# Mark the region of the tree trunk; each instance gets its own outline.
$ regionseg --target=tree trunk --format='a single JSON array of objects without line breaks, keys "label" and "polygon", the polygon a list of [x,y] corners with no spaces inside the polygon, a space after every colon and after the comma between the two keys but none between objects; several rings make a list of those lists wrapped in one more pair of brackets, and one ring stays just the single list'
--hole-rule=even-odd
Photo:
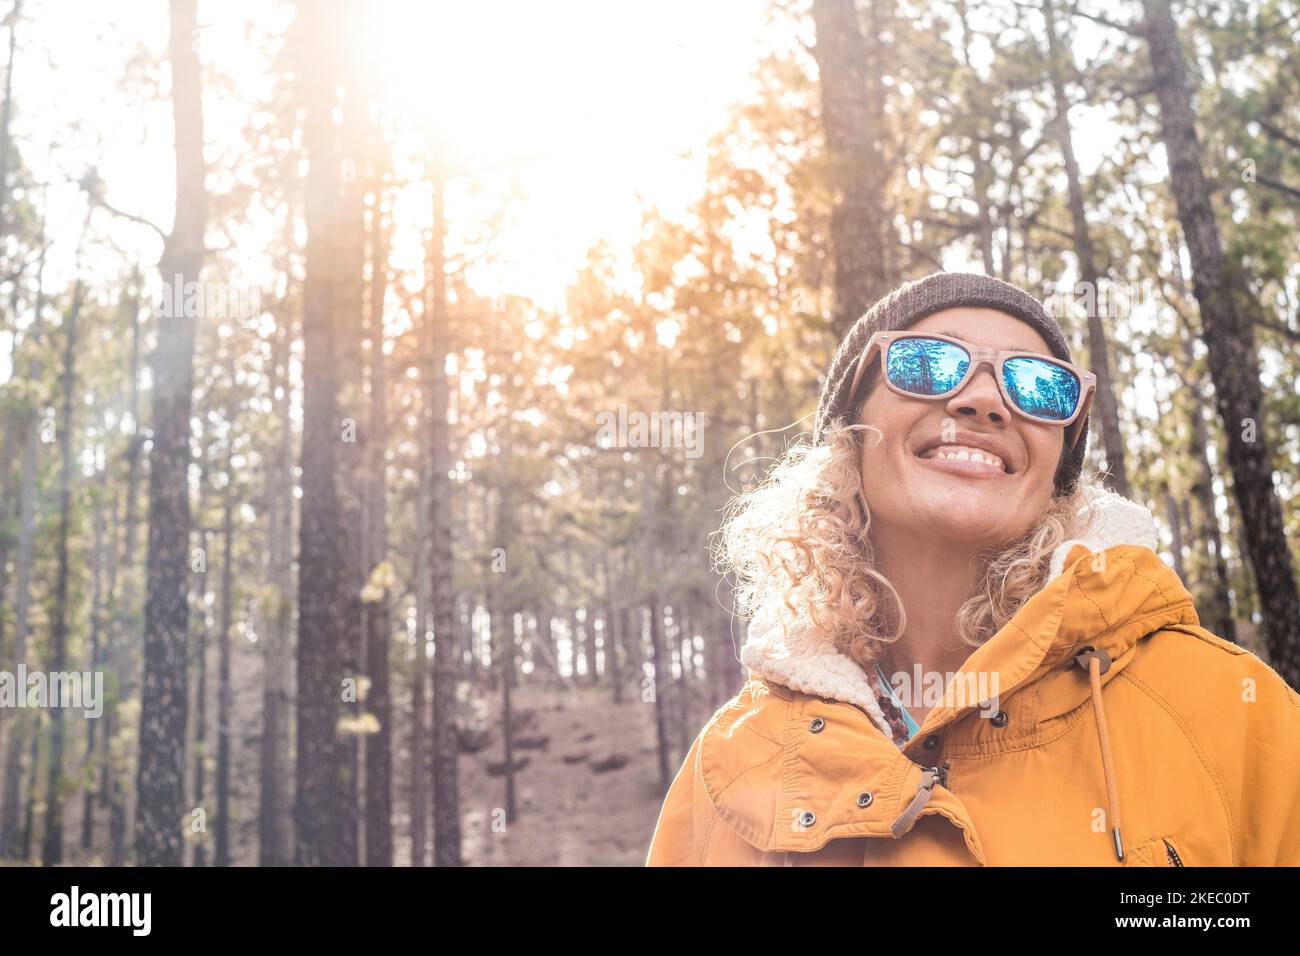
[{"label": "tree trunk", "polygon": [[429,379],[429,419],[431,480],[429,565],[435,644],[433,675],[432,757],[435,863],[440,866],[458,866],[461,862],[461,851],[458,767],[458,744],[455,727],[456,651],[452,581],[453,569],[450,478],[451,456],[448,422],[449,390],[445,367],[449,346],[449,334],[444,253],[446,230],[444,207],[444,181],[440,170],[432,175],[432,238],[429,257]]},{"label": "tree trunk", "polygon": [[288,802],[282,775],[288,773],[288,698],[287,679],[291,658],[292,577],[293,478],[289,464],[292,460],[291,379],[289,368],[290,327],[280,326],[273,341],[271,392],[274,418],[280,428],[278,454],[269,455],[266,492],[269,512],[266,550],[268,557],[267,575],[274,588],[263,668],[263,706],[260,760],[259,833],[259,866],[284,866],[290,862],[288,830],[284,820]]},{"label": "tree trunk", "polygon": [[548,671],[553,677],[555,682],[562,683],[563,679],[558,666],[553,629],[553,622],[552,611],[548,603],[537,615],[537,642]]},{"label": "tree trunk", "polygon": [[[366,670],[371,680],[367,709],[378,719],[378,730],[366,738],[365,757],[366,781],[366,865],[383,867],[392,866],[391,723],[389,640],[390,623],[389,596],[386,588],[366,605]],[[377,193],[371,232],[372,243],[369,311],[370,385],[368,492],[367,541],[369,550],[367,566],[372,571],[387,559],[388,549],[386,496],[387,386],[384,349],[384,299],[387,286],[388,250],[387,222],[381,198]]]},{"label": "tree trunk", "polygon": [[133,664],[128,641],[132,631],[137,600],[135,558],[138,535],[138,500],[144,439],[140,426],[139,376],[141,323],[139,305],[141,277],[138,267],[132,273],[130,304],[131,333],[130,384],[130,412],[132,433],[128,444],[128,474],[121,565],[124,576],[120,605],[115,616],[110,659],[113,663],[111,670],[116,683],[116,693],[106,704],[104,742],[105,754],[101,785],[109,811],[109,866],[124,866],[127,858],[127,817],[124,778],[127,768],[113,764],[111,745],[118,732],[117,708],[133,688]]},{"label": "tree trunk", "polygon": [[669,752],[666,703],[664,695],[670,681],[667,674],[667,663],[664,650],[663,609],[657,590],[651,590],[647,607],[650,618],[653,674],[655,726],[659,777],[661,786],[666,791],[672,780]]},{"label": "tree trunk", "polygon": [[227,414],[230,433],[227,437],[222,535],[223,541],[222,594],[220,629],[218,637],[217,734],[215,865],[222,868],[230,866],[230,760],[231,688],[230,684],[233,574],[234,509],[233,440],[236,422],[233,409]]},{"label": "tree trunk", "polygon": [[835,299],[834,332],[841,339],[851,326],[888,288],[883,246],[884,234],[878,181],[882,158],[868,84],[868,71],[872,65],[866,52],[854,0],[813,0],[812,12],[817,38],[813,51],[820,73],[822,117],[832,178],[837,194],[831,220]]},{"label": "tree trunk", "polygon": [[1246,549],[1256,581],[1270,662],[1291,686],[1300,686],[1300,639],[1295,631],[1300,618],[1300,602],[1280,504],[1274,490],[1272,462],[1261,417],[1261,387],[1252,324],[1241,320],[1201,162],[1184,61],[1169,0],[1143,0],[1146,13],[1144,27],[1169,162],[1171,186],[1191,259],[1196,297],[1200,308],[1217,408],[1225,430],[1233,490],[1241,513]]},{"label": "tree trunk", "polygon": [[[361,169],[368,143],[367,105],[360,93],[361,82],[345,65],[340,154],[339,217],[336,235],[337,276],[335,320],[337,333],[340,414],[351,429],[342,442],[336,476],[343,546],[340,606],[343,612],[339,653],[344,675],[358,680],[364,674],[367,643],[362,595],[367,573],[362,496],[369,458],[371,422],[362,427],[367,405],[364,388],[365,369],[361,351],[367,323],[364,313],[365,267],[365,185]],[[359,863],[361,781],[360,776],[361,735],[354,730],[338,740],[344,788],[341,818],[342,856],[349,866]],[[355,724],[365,706],[359,696],[342,704],[343,715]],[[349,3],[344,9],[351,20],[356,7]]]},{"label": "tree trunk", "polygon": [[574,683],[578,684],[584,676],[590,676],[590,669],[587,664],[586,653],[587,639],[584,626],[579,613],[579,609],[576,605],[571,611],[570,622],[571,663]]},{"label": "tree trunk", "polygon": [[20,858],[29,860],[32,855],[32,846],[34,835],[34,818],[37,799],[41,733],[39,726],[32,733],[30,746],[28,780],[21,836]]},{"label": "tree trunk", "polygon": [[[427,814],[428,800],[425,756],[427,749],[425,729],[426,706],[426,664],[425,655],[428,621],[427,577],[423,574],[427,562],[421,557],[428,552],[427,546],[419,548],[414,570],[417,583],[414,588],[417,597],[415,657],[412,674],[411,755],[411,800],[410,819],[412,842],[412,867],[423,867],[427,865]],[[418,536],[421,542],[427,541],[427,532]],[[421,519],[416,524],[423,525],[425,520]]]},{"label": "tree trunk", "polygon": [[9,234],[8,221],[3,214],[9,206],[9,172],[11,149],[10,127],[13,103],[13,81],[16,62],[16,32],[21,12],[22,0],[15,0],[12,10],[8,18],[9,27],[8,50],[3,106],[0,110],[0,241]]},{"label": "tree trunk", "polygon": [[1198,401],[1192,410],[1193,420],[1190,435],[1190,451],[1198,473],[1194,489],[1201,513],[1202,530],[1201,537],[1209,546],[1213,572],[1212,595],[1209,603],[1211,610],[1209,617],[1218,635],[1233,642],[1237,640],[1235,619],[1233,615],[1226,558],[1223,549],[1223,541],[1218,519],[1213,482],[1213,471],[1208,454],[1208,429],[1205,419],[1205,411]]},{"label": "tree trunk", "polygon": [[300,5],[298,15],[310,24],[314,67],[304,73],[304,141],[309,162],[305,199],[307,232],[302,329],[303,348],[302,483],[299,552],[299,610],[297,660],[296,862],[300,865],[348,865],[346,828],[347,762],[337,737],[343,672],[340,655],[347,612],[342,600],[344,583],[343,527],[336,479],[343,426],[339,412],[338,258],[335,243],[338,227],[339,166],[333,117],[339,56],[336,26],[341,10],[339,3]]},{"label": "tree trunk", "polygon": [[188,283],[197,283],[203,260],[206,217],[200,67],[195,47],[197,0],[171,0],[169,55],[172,66],[172,108],[175,133],[176,212],[173,230],[165,244],[160,266],[163,283],[173,289],[171,314],[161,314],[153,365],[152,447],[149,488],[149,524],[140,728],[136,841],[138,864],[180,866],[182,858],[181,822],[184,814],[184,757],[187,718],[186,657],[188,634],[187,580],[190,515],[188,492],[189,447],[196,317],[188,314],[181,303]]},{"label": "tree trunk", "polygon": [[[32,407],[25,422],[22,476],[19,505],[19,547],[17,567],[17,593],[15,599],[15,627],[14,662],[25,662],[27,657],[35,527],[37,458],[39,453],[40,413]],[[2,799],[0,807],[0,858],[15,858],[21,840],[20,815],[23,746],[26,733],[36,731],[21,709],[10,725],[6,746]],[[35,341],[42,333],[45,300],[43,282],[45,259],[44,225],[42,225],[42,248],[38,265],[38,287],[34,313],[29,333]],[[40,376],[39,348],[33,348],[27,369],[27,381],[36,382]],[[34,761],[29,772],[35,773]]]},{"label": "tree trunk", "polygon": [[674,687],[676,719],[680,752],[684,755],[689,747],[687,701],[688,688],[687,661],[686,650],[682,643],[680,622],[678,616],[679,608],[673,607],[672,652],[677,666],[678,678]]},{"label": "tree trunk", "polygon": [[1064,80],[1068,51],[1061,49],[1056,32],[1056,23],[1052,0],[1043,0],[1043,14],[1049,46],[1049,64],[1055,103],[1055,129],[1064,160],[1076,255],[1087,314],[1090,366],[1096,377],[1095,402],[1107,467],[1103,482],[1124,498],[1130,495],[1121,433],[1111,371],[1107,335],[1100,312],[1102,292],[1087,222],[1080,171],[1075,156],[1068,113],[1069,103]]},{"label": "tree trunk", "polygon": [[[90,627],[91,632],[90,671],[92,675],[103,668],[102,635],[102,626],[107,600],[106,593],[111,593],[111,585],[106,585],[105,550],[112,550],[111,533],[106,534],[103,506],[96,501],[92,507],[93,541],[91,552],[92,595],[91,602]],[[88,851],[93,847],[96,806],[96,791],[89,781],[84,789],[80,841],[81,849]],[[85,762],[93,768],[99,719],[86,719]],[[100,471],[97,476],[100,483],[107,484],[108,476],[106,471]]]},{"label": "tree trunk", "polygon": [[[66,321],[63,366],[63,395],[58,437],[62,453],[59,500],[59,521],[56,546],[57,564],[49,670],[56,673],[67,670],[69,575],[69,545],[71,514],[71,488],[75,442],[72,423],[73,393],[76,385],[75,360],[78,321],[84,293],[84,283],[78,278],[74,286],[72,303]],[[42,859],[45,866],[60,864],[63,858],[63,796],[62,791],[64,728],[64,707],[50,707],[51,735]]]},{"label": "tree trunk", "polygon": [[1171,546],[1174,569],[1180,580],[1186,581],[1186,574],[1183,557],[1183,547],[1182,522],[1177,503],[1167,484],[1163,494],[1166,511],[1166,517],[1171,529]]},{"label": "tree trunk", "polygon": [[[208,740],[208,661],[209,631],[206,604],[206,571],[196,575],[195,589],[200,617],[196,644],[195,733],[193,744],[194,774],[194,804],[205,811],[205,830],[199,834],[193,850],[192,865],[199,868],[208,866],[208,835],[206,831],[206,819]],[[208,540],[207,531],[201,527],[205,509],[205,499],[208,486],[207,467],[205,463],[199,482],[200,492],[198,504],[200,546],[207,552]]]},{"label": "tree trunk", "polygon": [[605,603],[603,609],[606,670],[613,689],[613,701],[617,704],[623,703],[623,678],[619,647],[619,637],[616,627],[615,599],[611,577],[611,562],[607,548],[603,558],[602,566],[604,578]]}]

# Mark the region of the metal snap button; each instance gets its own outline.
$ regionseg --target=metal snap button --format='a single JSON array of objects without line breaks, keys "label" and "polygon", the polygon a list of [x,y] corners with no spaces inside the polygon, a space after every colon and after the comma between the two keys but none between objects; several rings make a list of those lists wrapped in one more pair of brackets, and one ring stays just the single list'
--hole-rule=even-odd
[{"label": "metal snap button", "polygon": [[815,814],[809,810],[804,810],[799,817],[799,822],[802,827],[810,827],[815,823],[816,819]]},{"label": "metal snap button", "polygon": [[873,795],[869,792],[864,792],[858,795],[857,803],[860,808],[866,808],[870,806],[873,801]]},{"label": "metal snap button", "polygon": [[1009,717],[1005,711],[998,711],[991,719],[993,725],[998,728],[1002,728],[1006,727],[1009,721]]},{"label": "metal snap button", "polygon": [[809,726],[810,733],[819,733],[825,726],[825,721],[820,717],[816,717],[811,722]]}]

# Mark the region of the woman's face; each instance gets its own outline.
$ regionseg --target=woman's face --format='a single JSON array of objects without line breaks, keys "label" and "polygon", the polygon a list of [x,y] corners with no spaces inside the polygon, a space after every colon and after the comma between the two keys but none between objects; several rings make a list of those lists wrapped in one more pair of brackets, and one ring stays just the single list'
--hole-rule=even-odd
[{"label": "woman's face", "polygon": [[[882,384],[878,358],[867,372],[869,392],[859,420],[880,430],[863,434],[863,489],[873,525],[902,534],[907,540],[941,540],[972,549],[1004,545],[1030,529],[1049,502],[1064,443],[1063,427],[1032,422],[1007,406],[990,367],[982,365],[958,393],[941,400],[904,397]],[[976,345],[1052,354],[1046,340],[1027,323],[993,309],[960,307],[937,312],[917,322],[908,331],[946,333]],[[968,457],[995,458],[992,464]]]}]

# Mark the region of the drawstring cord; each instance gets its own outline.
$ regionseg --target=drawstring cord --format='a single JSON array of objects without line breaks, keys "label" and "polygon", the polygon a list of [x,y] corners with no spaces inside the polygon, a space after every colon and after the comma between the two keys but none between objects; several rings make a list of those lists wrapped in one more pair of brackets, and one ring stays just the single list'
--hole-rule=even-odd
[{"label": "drawstring cord", "polygon": [[916,793],[902,813],[891,826],[891,835],[896,839],[900,838],[911,829],[932,795],[935,783],[946,784],[948,764],[946,761],[943,767],[930,767],[924,769]]},{"label": "drawstring cord", "polygon": [[1088,671],[1094,705],[1093,710],[1098,733],[1107,794],[1109,818],[1117,859],[1122,862],[1124,858],[1118,792],[1102,695],[1101,675],[1109,671],[1111,660],[1108,652],[1088,646],[1075,655],[1075,662]]}]

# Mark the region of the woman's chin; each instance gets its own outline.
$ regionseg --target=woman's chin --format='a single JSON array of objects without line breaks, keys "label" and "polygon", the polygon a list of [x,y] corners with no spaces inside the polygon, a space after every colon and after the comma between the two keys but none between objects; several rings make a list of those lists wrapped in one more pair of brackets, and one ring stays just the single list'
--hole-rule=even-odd
[{"label": "woman's chin", "polygon": [[936,496],[927,496],[916,508],[918,524],[964,547],[978,548],[993,547],[1014,539],[1018,530],[1024,524],[1024,515],[1015,506],[1016,499],[1000,494],[979,489],[958,488]]}]

